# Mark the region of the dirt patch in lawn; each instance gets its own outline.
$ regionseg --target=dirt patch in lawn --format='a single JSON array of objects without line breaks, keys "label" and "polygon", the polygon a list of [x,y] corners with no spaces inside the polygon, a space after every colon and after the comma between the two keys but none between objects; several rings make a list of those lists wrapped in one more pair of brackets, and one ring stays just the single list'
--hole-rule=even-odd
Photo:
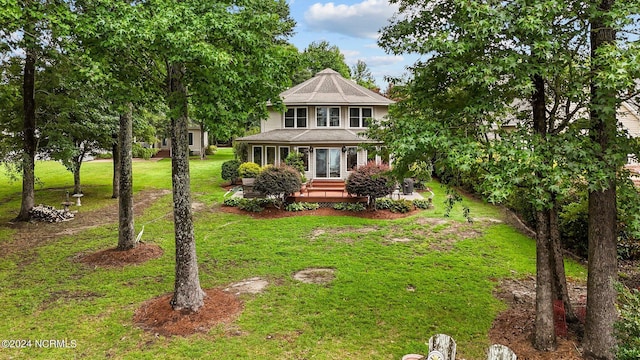
[{"label": "dirt patch in lawn", "polygon": [[232,206],[222,206],[221,211],[229,213],[247,215],[257,219],[267,219],[297,216],[348,216],[372,219],[395,219],[402,218],[413,215],[419,212],[421,210],[413,210],[407,213],[396,213],[386,210],[379,210],[375,211],[371,210],[361,211],[343,211],[330,208],[320,208],[315,210],[299,211],[287,211],[282,209],[272,208],[267,208],[260,212],[255,213],[242,210]]},{"label": "dirt patch in lawn", "polygon": [[[535,315],[535,278],[531,277],[520,280],[508,280],[501,283],[495,295],[506,302],[509,308],[498,315],[493,324],[489,334],[491,343],[506,345],[516,353],[519,359],[544,360],[554,360],[558,359],[573,360],[582,360],[580,340],[575,327],[570,325],[566,330],[566,335],[557,337],[557,350],[552,352],[542,352],[533,348],[532,341],[534,333]],[[583,307],[586,297],[586,285],[578,282],[568,282],[572,305],[578,314]]]},{"label": "dirt patch in lawn", "polygon": [[135,248],[127,250],[119,250],[115,248],[106,249],[98,252],[85,255],[79,257],[78,261],[87,265],[92,266],[105,267],[109,268],[118,267],[122,267],[133,264],[140,264],[150,260],[158,258],[162,256],[164,252],[158,245],[149,243],[140,243]]},{"label": "dirt patch in lawn", "polygon": [[[3,249],[0,257],[5,257],[20,252],[25,254],[25,249],[29,249],[31,253],[34,248],[45,245],[61,237],[74,235],[84,231],[108,224],[118,222],[118,203],[117,199],[113,199],[113,203],[106,207],[90,211],[79,211],[73,220],[59,223],[27,222],[20,222],[4,224],[0,225],[12,229],[16,230],[11,240],[2,243]],[[141,216],[146,208],[150,206],[161,197],[171,192],[168,190],[145,190],[134,195],[134,212],[135,216]],[[23,258],[30,258],[27,253]]]},{"label": "dirt patch in lawn", "polygon": [[309,268],[295,273],[293,277],[294,279],[304,283],[311,284],[317,284],[322,285],[327,284],[331,282],[335,279],[335,270],[330,268]]},{"label": "dirt patch in lawn", "polygon": [[239,315],[243,308],[242,303],[236,296],[220,289],[205,290],[204,304],[197,312],[181,311],[173,310],[170,304],[172,293],[146,301],[134,314],[133,323],[150,332],[166,336],[178,335],[185,336],[197,333],[206,333],[216,325],[231,322]]}]

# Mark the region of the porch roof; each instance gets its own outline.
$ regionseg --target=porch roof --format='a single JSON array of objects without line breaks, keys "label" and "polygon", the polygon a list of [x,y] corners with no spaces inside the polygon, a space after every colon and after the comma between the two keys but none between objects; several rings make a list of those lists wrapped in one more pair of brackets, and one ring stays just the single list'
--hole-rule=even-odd
[{"label": "porch roof", "polygon": [[363,135],[358,134],[357,132],[345,129],[277,129],[236,139],[236,141],[255,143],[276,144],[302,145],[313,144],[334,144],[355,145],[365,143],[377,143],[379,142],[367,138]]}]

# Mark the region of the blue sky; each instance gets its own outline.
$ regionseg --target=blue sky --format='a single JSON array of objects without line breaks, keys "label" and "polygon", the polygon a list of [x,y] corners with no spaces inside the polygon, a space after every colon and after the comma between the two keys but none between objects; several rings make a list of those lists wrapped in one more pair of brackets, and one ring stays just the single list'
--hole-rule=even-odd
[{"label": "blue sky", "polygon": [[397,10],[397,6],[389,4],[387,0],[337,0],[333,2],[308,0],[288,0],[292,16],[297,23],[296,32],[291,41],[300,51],[304,50],[311,42],[325,40],[331,44],[339,47],[350,67],[360,60],[365,61],[376,79],[376,83],[384,90],[388,86],[383,79],[386,76],[399,76],[406,72],[405,67],[413,64],[418,57],[414,55],[397,55],[387,54],[377,46],[378,30],[385,26]]}]

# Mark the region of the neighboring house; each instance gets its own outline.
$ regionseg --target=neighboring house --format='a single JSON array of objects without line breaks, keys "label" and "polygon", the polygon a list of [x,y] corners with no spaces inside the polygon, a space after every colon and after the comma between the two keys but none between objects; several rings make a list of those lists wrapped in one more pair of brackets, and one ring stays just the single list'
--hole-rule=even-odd
[{"label": "neighboring house", "polygon": [[[199,125],[190,123],[188,126],[188,139],[189,151],[194,155],[200,155],[201,151],[201,130]],[[154,146],[162,150],[171,151],[171,142],[170,138],[163,138]],[[208,134],[205,130],[204,135],[204,148],[208,148],[209,144]]]},{"label": "neighboring house", "polygon": [[324,179],[331,180],[346,179],[351,171],[358,166],[366,163],[370,157],[359,145],[366,143],[373,144],[377,143],[362,135],[371,119],[382,119],[388,115],[388,108],[394,101],[361,86],[350,80],[344,78],[336,71],[327,68],[310,79],[283,92],[280,96],[287,109],[283,114],[269,105],[269,118],[261,123],[261,133],[236,139],[249,145],[248,159],[262,166],[269,164],[277,165],[283,163],[289,152],[296,151],[304,154],[306,177],[310,179]]}]

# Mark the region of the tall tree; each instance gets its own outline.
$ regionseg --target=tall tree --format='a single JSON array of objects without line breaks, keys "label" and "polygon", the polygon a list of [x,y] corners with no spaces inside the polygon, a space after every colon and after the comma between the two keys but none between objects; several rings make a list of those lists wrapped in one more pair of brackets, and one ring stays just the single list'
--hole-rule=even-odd
[{"label": "tall tree", "polygon": [[[128,250],[133,248],[137,245],[135,237],[134,226],[133,199],[132,149],[133,104],[129,102],[120,116],[119,126],[118,145],[119,152],[118,159],[118,174],[119,172],[118,185],[119,219],[119,233],[117,250]],[[114,164],[116,163],[114,154]]]},{"label": "tall tree", "polygon": [[293,75],[293,79],[294,85],[305,81],[312,77],[317,73],[327,68],[330,68],[336,71],[346,78],[351,78],[350,70],[345,61],[345,57],[336,45],[332,45],[328,42],[324,40],[317,42],[313,42],[300,54],[301,60],[301,69]]},{"label": "tall tree", "polygon": [[588,252],[587,308],[584,344],[584,353],[586,359],[614,359],[616,342],[613,325],[617,318],[615,282],[617,278],[617,233],[616,174],[626,162],[626,154],[625,137],[618,135],[616,113],[622,99],[631,94],[636,94],[640,63],[638,59],[640,52],[636,44],[625,42],[617,36],[618,31],[625,31],[627,26],[633,26],[640,11],[639,1],[622,2],[613,0],[598,0],[589,3],[590,13],[590,55],[591,59],[589,140],[592,157],[597,167],[591,178],[589,189]]},{"label": "tall tree", "polygon": [[11,0],[3,3],[3,9],[0,19],[1,49],[4,58],[24,57],[22,61],[23,76],[22,81],[22,125],[21,129],[22,153],[20,164],[22,172],[22,195],[21,206],[17,219],[23,221],[30,219],[29,212],[35,203],[35,158],[37,151],[36,79],[38,70],[47,67],[47,58],[55,55],[59,52],[61,39],[64,39],[63,27],[58,25],[69,14],[69,3],[54,1]]},{"label": "tall tree", "polygon": [[358,84],[362,86],[371,90],[379,90],[379,87],[376,85],[375,80],[367,64],[362,60],[358,60],[356,64],[351,67],[351,72],[353,80]]},{"label": "tall tree", "polygon": [[151,15],[144,23],[145,32],[152,35],[154,41],[149,44],[154,53],[163,58],[166,65],[166,100],[171,121],[173,191],[176,250],[176,268],[175,289],[171,304],[173,308],[188,311],[196,311],[203,305],[204,295],[199,283],[196,251],[191,208],[187,135],[188,109],[190,104],[197,110],[197,119],[213,124],[227,124],[232,128],[253,118],[260,118],[266,116],[266,104],[268,100],[277,105],[282,103],[277,95],[289,85],[293,48],[282,41],[291,31],[291,24],[285,0],[237,1],[204,1],[186,0],[181,1],[161,1],[144,9]]}]

